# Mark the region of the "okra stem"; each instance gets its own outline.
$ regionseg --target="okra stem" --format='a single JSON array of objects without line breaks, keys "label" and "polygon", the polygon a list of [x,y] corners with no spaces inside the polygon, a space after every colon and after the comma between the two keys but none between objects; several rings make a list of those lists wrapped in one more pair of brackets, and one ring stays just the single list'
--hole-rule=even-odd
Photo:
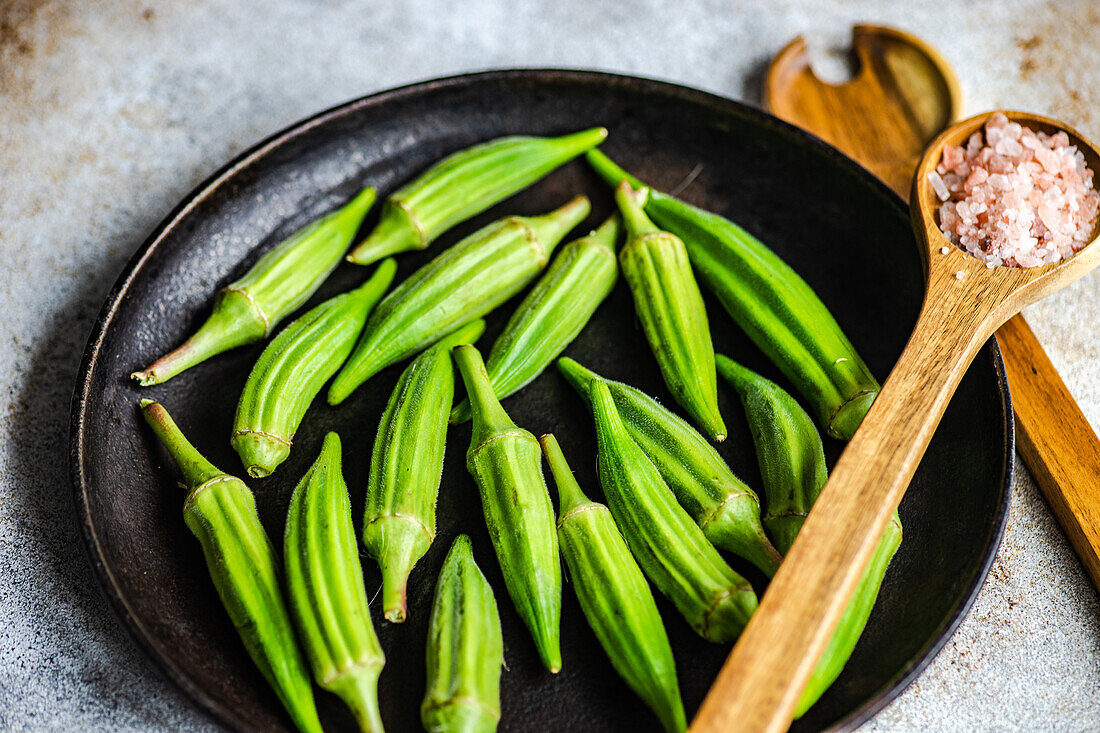
[{"label": "okra stem", "polygon": [[146,421],[162,443],[166,447],[176,463],[185,483],[190,487],[198,486],[224,474],[199,453],[197,449],[187,440],[167,411],[162,405],[150,399],[141,399],[140,404]]},{"label": "okra stem", "polygon": [[642,207],[647,193],[643,190],[636,191],[625,181],[616,188],[614,196],[627,228],[627,241],[632,240],[642,236],[660,231],[646,215]]},{"label": "okra stem", "polygon": [[384,733],[384,728],[379,709],[377,686],[382,666],[371,665],[347,671],[326,685],[327,690],[340,697],[350,710],[362,733]]},{"label": "okra stem", "polygon": [[559,521],[576,508],[591,503],[584,494],[571,469],[555,437],[548,434],[540,437],[539,441],[552,476],[556,485],[559,497]]}]

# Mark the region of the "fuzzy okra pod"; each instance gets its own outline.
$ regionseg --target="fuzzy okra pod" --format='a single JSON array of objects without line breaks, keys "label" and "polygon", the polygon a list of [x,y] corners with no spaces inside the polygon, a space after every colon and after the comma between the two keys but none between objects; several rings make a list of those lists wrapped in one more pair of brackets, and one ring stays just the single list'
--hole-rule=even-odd
[{"label": "fuzzy okra pod", "polygon": [[591,388],[591,402],[596,421],[599,476],[609,508],[632,553],[645,573],[663,595],[672,602],[696,632],[708,641],[730,642],[740,634],[757,605],[757,598],[750,584],[731,568],[679,504],[658,470],[633,439],[620,417],[607,385],[596,381]]},{"label": "fuzzy okra pod", "polygon": [[473,558],[471,542],[467,535],[460,535],[454,542],[440,571],[435,590],[426,646],[427,685],[421,709],[421,721],[427,733],[494,733],[500,718],[500,701],[499,684],[503,662],[503,641],[499,613],[492,589]]},{"label": "fuzzy okra pod", "polygon": [[762,525],[760,501],[756,493],[736,476],[711,444],[688,423],[643,392],[627,384],[603,378],[571,359],[558,359],[559,371],[591,407],[591,387],[596,381],[605,384],[613,398],[618,412],[632,438],[657,468],[681,505],[703,531],[708,540],[717,547],[748,559],[770,577],[779,566],[781,556],[769,540]]},{"label": "fuzzy okra pod", "polygon": [[521,290],[545,268],[554,249],[564,236],[588,214],[590,207],[587,199],[580,195],[558,209],[539,217],[507,217],[484,227],[448,249],[414,273],[387,296],[373,312],[355,349],[336,377],[328,392],[328,402],[334,405],[343,401],[361,384],[382,369],[413,354],[459,327],[486,314]]},{"label": "fuzzy okra pod", "polygon": [[[589,235],[566,244],[543,276],[514,312],[502,333],[493,345],[486,362],[486,368],[495,393],[501,399],[513,394],[539,375],[576,337],[616,284],[618,270],[614,248],[620,227],[618,218],[613,216]],[[469,401],[463,400],[451,413],[451,423],[465,422],[471,415]]]},{"label": "fuzzy okra pod", "polygon": [[[717,355],[718,372],[738,391],[746,413],[757,452],[767,504],[764,523],[783,554],[789,550],[827,479],[821,439],[810,417],[793,398],[777,385],[723,356]],[[820,697],[836,679],[850,657],[866,625],[888,567],[902,539],[900,519],[896,510],[853,596],[817,665],[796,708],[795,717],[801,717]]]},{"label": "fuzzy okra pod", "polygon": [[383,733],[383,726],[378,707],[377,684],[385,658],[372,624],[352,520],[350,502],[341,467],[341,442],[336,432],[326,434],[319,457],[301,480],[291,496],[284,535],[284,560],[290,607],[318,685],[341,698],[350,708],[363,733]]},{"label": "fuzzy okra pod", "polygon": [[713,440],[722,441],[726,436],[726,428],[718,408],[714,353],[705,307],[683,242],[673,234],[659,230],[646,216],[635,192],[624,182],[616,189],[615,198],[626,224],[627,240],[619,254],[622,271],[632,293],[636,312],[666,384],[676,400]]},{"label": "fuzzy okra pod", "polygon": [[364,265],[393,254],[425,248],[444,231],[472,217],[533,183],[561,165],[601,143],[607,137],[607,129],[598,127],[554,138],[523,136],[502,137],[464,150],[447,157],[389,196],[383,205],[380,221],[367,239],[356,247],[347,258],[352,262]]},{"label": "fuzzy okra pod", "polygon": [[534,640],[545,667],[556,674],[561,668],[559,628],[561,608],[561,576],[554,512],[541,467],[542,453],[537,439],[529,432],[518,427],[504,411],[491,386],[480,354],[474,346],[459,346],[453,353],[473,408],[472,443],[467,453],[467,468],[478,485],[487,527],[511,598]]},{"label": "fuzzy okra pod", "polygon": [[259,259],[244,276],[225,287],[216,296],[211,314],[201,327],[183,344],[144,369],[130,376],[144,386],[159,384],[221,352],[266,339],[284,318],[304,303],[321,285],[338,264],[375,198],[375,189],[365,188],[348,204],[301,229],[277,245]]},{"label": "fuzzy okra pod", "polygon": [[763,524],[782,554],[788,551],[827,479],[827,471],[822,442],[813,420],[792,397],[776,384],[743,367],[724,355],[717,355],[718,372],[737,392],[744,407],[756,450],[766,498],[766,508]]},{"label": "fuzzy okra pod", "polygon": [[321,733],[309,675],[281,590],[277,555],[260,521],[252,492],[242,481],[217,469],[190,444],[162,405],[151,400],[141,400],[143,417],[175,461],[188,490],[183,509],[185,523],[200,543],[210,576],[221,600],[250,656],[277,695],[298,728],[305,733]]},{"label": "fuzzy okra pod", "polygon": [[655,713],[668,733],[682,733],[687,727],[672,652],[665,629],[648,584],[630,552],[607,507],[589,500],[576,481],[554,436],[543,435],[540,442],[558,490],[559,501],[558,528],[559,544],[582,611],[617,672]]},{"label": "fuzzy okra pod", "polygon": [[[769,248],[730,220],[649,188],[644,210],[663,228],[679,236],[687,246],[688,255],[703,284],[712,291],[732,318],[811,404],[821,425],[833,438],[850,439],[878,393],[879,385],[836,321],[807,283]],[[613,186],[625,180],[638,189],[645,186],[599,151],[591,151],[587,157],[596,172]]]},{"label": "fuzzy okra pod", "polygon": [[252,369],[238,403],[231,440],[250,477],[261,478],[270,475],[289,455],[293,438],[308,408],[323,386],[349,355],[369,313],[392,282],[397,267],[392,259],[380,264],[370,279],[357,289],[334,297],[317,306],[293,322],[268,344]]},{"label": "fuzzy okra pod", "polygon": [[485,324],[480,318],[453,332],[414,359],[399,378],[382,416],[374,443],[366,495],[362,537],[366,549],[380,565],[383,581],[383,605],[385,617],[393,623],[403,622],[406,617],[406,587],[408,577],[414,566],[427,551],[435,537],[435,508],[442,472],[449,412],[452,405],[455,381],[451,349],[458,344],[473,344],[484,330]]}]

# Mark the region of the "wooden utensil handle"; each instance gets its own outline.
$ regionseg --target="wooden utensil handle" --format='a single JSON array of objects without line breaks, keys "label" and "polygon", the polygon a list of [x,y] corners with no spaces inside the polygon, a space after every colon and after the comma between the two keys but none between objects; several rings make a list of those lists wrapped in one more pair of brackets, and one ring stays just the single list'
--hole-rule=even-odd
[{"label": "wooden utensil handle", "polygon": [[1017,426],[1017,447],[1096,586],[1100,589],[1100,441],[1022,316],[1015,316],[1004,324],[997,332],[1012,394]]},{"label": "wooden utensil handle", "polygon": [[965,297],[965,287],[949,288],[928,296],[910,340],[862,424],[840,458],[801,531],[744,632],[723,667],[691,726],[692,733],[777,732],[786,730],[803,689],[851,597],[893,511],[901,499],[959,380],[992,329],[977,297]]}]

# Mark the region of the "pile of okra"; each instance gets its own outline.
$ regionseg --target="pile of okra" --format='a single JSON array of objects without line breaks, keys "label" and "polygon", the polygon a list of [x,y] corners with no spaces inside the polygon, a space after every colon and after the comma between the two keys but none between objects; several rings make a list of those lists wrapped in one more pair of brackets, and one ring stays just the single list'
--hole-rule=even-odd
[{"label": "pile of okra", "polygon": [[[644,185],[597,149],[608,131],[595,128],[557,137],[512,136],[492,140],[446,157],[386,198],[370,235],[350,247],[376,196],[372,188],[276,245],[239,279],[216,294],[210,316],[191,338],[132,377],[143,385],[158,384],[223,351],[271,338],[253,367],[238,403],[230,441],[250,478],[268,477],[289,456],[298,427],[326,383],[328,404],[339,404],[380,370],[410,358],[377,424],[360,533],[356,536],[337,434],[332,432],[291,496],[281,554],[260,523],[252,492],[245,482],[213,466],[184,437],[162,405],[143,399],[143,416],[174,459],[187,487],[183,519],[200,542],[216,590],[251,657],[302,732],[321,732],[311,681],[345,701],[363,731],[383,731],[376,690],[385,659],[374,630],[360,559],[359,541],[381,570],[383,615],[391,623],[406,620],[406,579],[435,539],[435,511],[448,425],[473,420],[466,466],[479,489],[484,519],[506,587],[493,589],[475,563],[468,535],[455,539],[436,581],[428,633],[422,723],[428,732],[494,731],[499,721],[503,648],[497,593],[505,590],[549,673],[562,669],[559,633],[563,560],[585,618],[616,671],[670,733],[687,729],[673,655],[652,591],[661,592],[699,635],[716,644],[736,640],[758,603],[754,589],[725,560],[719,550],[745,558],[771,577],[789,548],[827,477],[819,428],[837,439],[849,439],[880,388],[828,310],[802,278],[765,245],[731,221]],[[504,217],[463,238],[394,287],[395,255],[429,247],[438,236],[582,155],[612,190],[618,211],[589,234],[560,245],[590,211],[582,195],[541,216]],[[615,286],[621,273],[660,374],[683,414],[629,385],[602,377],[574,360],[559,357]],[[512,421],[501,403],[556,361],[557,369],[591,411],[597,437],[601,505],[582,490],[553,434],[537,437]],[[843,669],[864,627],[902,532],[896,515],[800,702],[798,716],[812,706]],[[700,286],[712,292],[727,314],[771,360],[815,414],[812,418],[785,389],[714,351]],[[734,475],[712,443],[727,437],[717,401],[718,375],[737,392],[751,428],[766,502]],[[374,268],[362,285],[319,304],[280,330],[278,325],[307,301],[345,256],[351,263]],[[484,330],[483,317],[533,284],[484,358],[476,344]],[[541,466],[545,459],[557,492],[557,513]],[[455,403],[456,367],[466,396]]]}]

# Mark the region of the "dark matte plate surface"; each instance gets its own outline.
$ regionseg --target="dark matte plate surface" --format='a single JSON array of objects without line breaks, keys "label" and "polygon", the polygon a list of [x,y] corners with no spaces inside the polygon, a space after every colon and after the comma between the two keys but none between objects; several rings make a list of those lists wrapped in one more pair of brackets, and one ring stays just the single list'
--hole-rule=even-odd
[{"label": "dark matte plate surface", "polygon": [[[172,466],[139,419],[138,397],[161,399],[202,452],[230,472],[242,472],[227,439],[237,397],[260,346],[239,349],[194,368],[165,385],[139,390],[126,375],[182,340],[206,316],[212,292],[242,273],[269,246],[369,183],[386,193],[447,153],[505,133],[557,134],[601,123],[612,130],[605,150],[643,178],[668,191],[690,178],[681,196],[732,218],[769,244],[816,288],[879,378],[885,379],[915,320],[922,292],[922,271],[903,203],[868,174],[823,143],[761,112],[706,93],[650,80],[576,71],[516,71],[478,74],[415,85],[352,102],[294,126],[242,156],[187,198],[135,255],[109,296],[87,347],[74,399],[71,444],[72,471],[90,557],[107,595],[132,636],[196,702],[232,729],[288,730],[288,719],[247,657],[212,589],[198,547],[181,520],[182,498]],[[937,652],[963,617],[987,571],[1001,536],[1009,494],[1012,442],[1009,399],[997,346],[990,340],[963,380],[901,507],[905,536],[863,639],[840,680],[795,729],[855,726],[896,695]],[[466,531],[500,602],[508,667],[502,678],[503,731],[653,731],[656,722],[612,672],[566,584],[562,624],[564,671],[555,677],[541,671],[534,649],[506,596],[464,458],[470,426],[451,430],[438,509],[439,538],[410,579],[410,620],[402,625],[376,622],[388,661],[381,679],[382,714],[390,731],[417,730],[427,616],[436,573],[455,534]],[[378,374],[337,410],[316,403],[298,435],[292,457],[267,481],[254,481],[262,520],[280,545],[286,504],[297,479],[315,458],[326,430],[338,430],[344,440],[346,473],[358,526],[374,430],[401,366]],[[621,283],[567,354],[611,377],[630,382],[670,403]],[[593,426],[581,403],[552,369],[505,405],[516,421],[537,434],[555,432],[583,485],[597,498]],[[506,213],[542,213],[582,190],[594,200],[593,225],[611,210],[610,194],[581,162],[573,162],[534,187],[448,234],[429,251],[401,256],[399,279],[478,226]],[[658,599],[673,645],[689,717],[700,703],[729,649],[700,640],[664,599]],[[722,386],[720,403],[732,435],[720,449],[737,473],[760,486],[747,425],[734,395]],[[707,301],[717,348],[775,379],[782,378],[712,300]],[[311,304],[362,281],[368,271],[344,264]],[[318,693],[326,729],[351,730],[351,720],[336,698]],[[518,299],[494,312],[482,347],[491,344]],[[370,594],[380,588],[380,573],[368,557],[363,564]],[[762,576],[736,557],[732,563],[762,589]],[[843,444],[827,440],[829,462],[835,461]]]}]

